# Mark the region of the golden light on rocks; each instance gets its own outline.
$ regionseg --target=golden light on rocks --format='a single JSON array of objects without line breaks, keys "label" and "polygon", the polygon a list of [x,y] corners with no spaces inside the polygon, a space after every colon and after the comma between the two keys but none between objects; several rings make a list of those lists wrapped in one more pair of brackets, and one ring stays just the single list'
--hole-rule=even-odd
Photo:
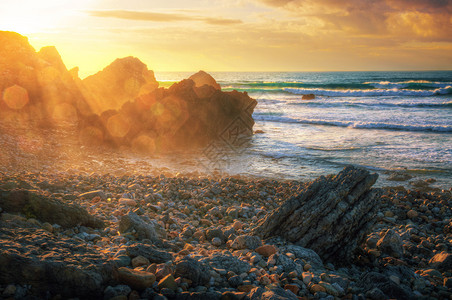
[{"label": "golden light on rocks", "polygon": [[115,137],[123,137],[129,132],[130,128],[130,124],[126,117],[125,117],[120,114],[116,114],[108,118],[107,123],[107,129],[112,136]]},{"label": "golden light on rocks", "polygon": [[80,131],[79,136],[79,140],[83,143],[89,144],[91,145],[95,144],[96,145],[101,144],[103,141],[103,135],[102,131],[98,128],[94,126],[87,126]]},{"label": "golden light on rocks", "polygon": [[24,88],[18,85],[14,85],[10,87],[9,87],[4,91],[3,96],[3,100],[9,108],[17,110],[22,109],[29,101],[28,91]]},{"label": "golden light on rocks", "polygon": [[67,103],[63,103],[59,104],[54,108],[52,116],[56,120],[64,121],[72,123],[76,122],[78,118],[76,110],[71,104]]},{"label": "golden light on rocks", "polygon": [[136,138],[132,141],[132,148],[136,151],[138,152],[151,153],[155,152],[156,148],[156,144],[154,139],[147,135],[143,134]]}]

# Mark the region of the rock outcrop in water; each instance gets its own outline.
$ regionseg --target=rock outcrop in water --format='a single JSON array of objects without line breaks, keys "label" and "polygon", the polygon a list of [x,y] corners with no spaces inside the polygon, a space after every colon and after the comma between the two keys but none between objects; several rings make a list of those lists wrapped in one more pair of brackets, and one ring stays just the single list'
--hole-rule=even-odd
[{"label": "rock outcrop in water", "polygon": [[379,207],[378,198],[379,190],[370,188],[378,178],[378,174],[371,174],[366,170],[349,166],[335,176],[321,177],[314,181],[297,196],[287,201],[281,206],[265,217],[253,231],[253,234],[266,238],[280,236],[293,243],[314,250],[325,260],[346,261],[351,259],[353,252],[368,230],[374,224],[375,214]]},{"label": "rock outcrop in water", "polygon": [[120,109],[125,102],[132,101],[141,94],[145,94],[153,91],[158,87],[158,83],[155,79],[153,71],[149,70],[146,65],[137,58],[133,57],[124,57],[116,60],[101,71],[82,80],[81,88],[91,107],[95,113],[99,114],[110,109]]},{"label": "rock outcrop in water", "polygon": [[253,135],[253,123],[252,114],[257,102],[245,93],[221,91],[221,87],[211,75],[201,71],[167,89],[159,88],[153,72],[137,58],[129,57],[118,59],[101,71],[80,81],[77,68],[68,71],[55,47],[44,47],[37,53],[29,44],[26,38],[14,32],[0,32],[0,120],[16,125],[33,126],[37,123],[47,125],[76,124],[80,141],[87,144],[107,144],[120,147],[126,146],[142,152],[152,152],[190,146],[205,146],[216,139],[234,147],[242,145],[245,137]]}]

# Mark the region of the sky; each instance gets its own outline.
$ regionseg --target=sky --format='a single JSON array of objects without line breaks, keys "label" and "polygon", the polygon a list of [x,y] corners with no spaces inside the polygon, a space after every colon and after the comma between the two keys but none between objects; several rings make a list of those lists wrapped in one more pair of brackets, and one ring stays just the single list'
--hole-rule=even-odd
[{"label": "sky", "polygon": [[81,78],[100,70],[119,57],[136,56],[156,72],[169,71],[290,71],[439,70],[452,70],[452,0],[192,0],[75,0],[0,0],[0,30],[16,31],[28,37],[31,44],[38,50],[44,46],[52,45],[56,46],[68,68],[79,66]]}]

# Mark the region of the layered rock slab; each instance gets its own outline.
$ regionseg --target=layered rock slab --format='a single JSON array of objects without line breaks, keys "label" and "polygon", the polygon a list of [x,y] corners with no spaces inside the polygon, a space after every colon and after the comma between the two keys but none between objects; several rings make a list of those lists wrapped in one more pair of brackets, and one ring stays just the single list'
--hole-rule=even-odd
[{"label": "layered rock slab", "polygon": [[303,189],[299,195],[287,201],[268,215],[253,229],[252,234],[265,238],[279,236],[293,243],[313,250],[325,260],[330,261],[349,261],[358,244],[375,221],[375,215],[379,206],[378,196],[382,192],[378,189],[370,189],[378,178],[378,174],[371,174],[365,169],[349,166],[335,176],[321,176]]}]

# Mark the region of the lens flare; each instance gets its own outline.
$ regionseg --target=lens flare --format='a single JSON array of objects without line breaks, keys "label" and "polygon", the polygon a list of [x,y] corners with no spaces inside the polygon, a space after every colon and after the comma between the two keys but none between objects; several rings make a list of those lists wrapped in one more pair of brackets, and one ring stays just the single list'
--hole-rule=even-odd
[{"label": "lens flare", "polygon": [[19,110],[23,108],[29,102],[29,98],[28,93],[26,89],[18,85],[14,85],[6,89],[5,90],[3,94],[3,100],[8,107],[12,109]]},{"label": "lens flare", "polygon": [[116,114],[108,118],[107,123],[107,128],[112,137],[124,137],[129,132],[130,128],[130,124],[126,117],[123,116],[119,114]]}]

